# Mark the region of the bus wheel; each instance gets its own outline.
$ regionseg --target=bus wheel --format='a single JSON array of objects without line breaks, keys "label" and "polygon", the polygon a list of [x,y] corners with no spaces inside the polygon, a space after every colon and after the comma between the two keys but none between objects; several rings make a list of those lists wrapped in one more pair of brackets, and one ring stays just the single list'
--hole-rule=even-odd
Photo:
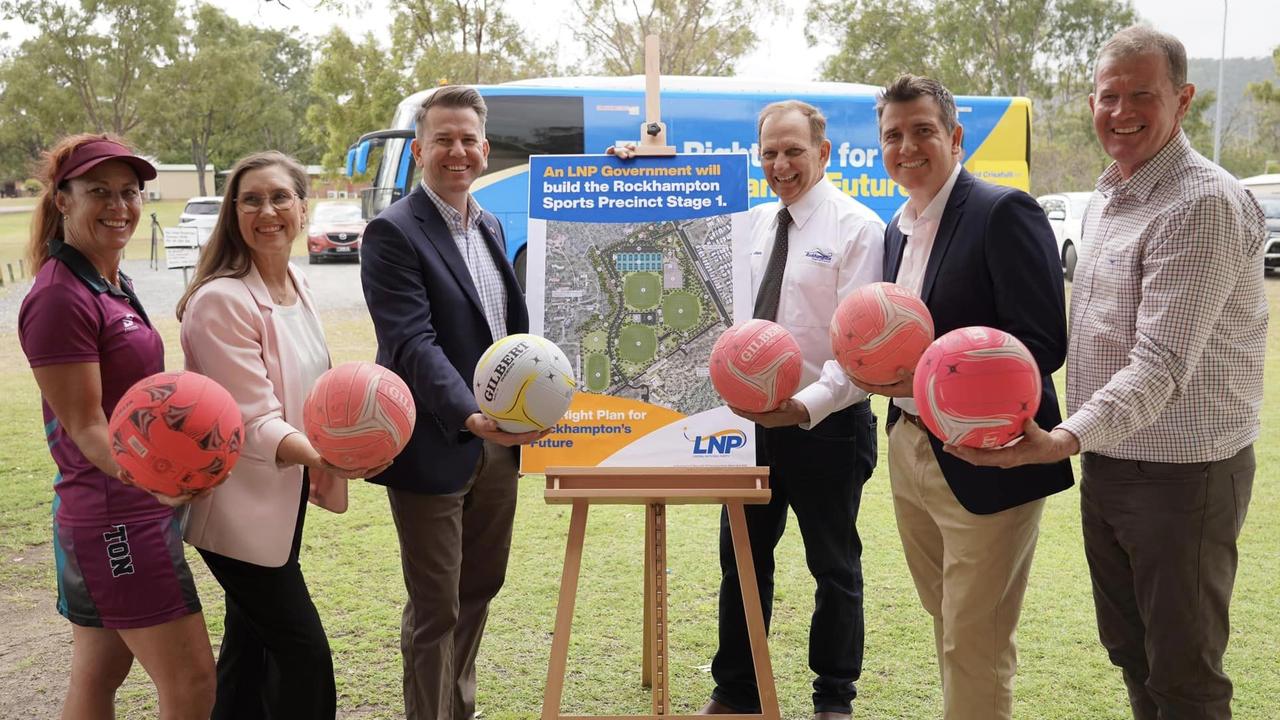
[{"label": "bus wheel", "polygon": [[1069,281],[1073,280],[1074,271],[1077,263],[1077,252],[1073,244],[1068,243],[1065,247],[1063,252],[1064,274],[1065,279]]},{"label": "bus wheel", "polygon": [[526,291],[526,247],[522,248],[518,251],[513,263],[513,266],[518,283],[522,292]]}]

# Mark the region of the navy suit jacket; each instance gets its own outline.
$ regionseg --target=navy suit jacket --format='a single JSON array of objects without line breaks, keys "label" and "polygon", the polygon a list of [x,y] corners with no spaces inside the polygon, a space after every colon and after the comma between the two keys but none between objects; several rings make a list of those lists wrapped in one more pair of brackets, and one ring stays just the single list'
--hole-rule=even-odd
[{"label": "navy suit jacket", "polygon": [[[980,181],[962,168],[942,215],[923,279],[921,296],[931,312],[937,337],[960,327],[982,325],[1010,332],[1028,347],[1042,374],[1042,398],[1034,420],[1043,428],[1052,429],[1062,420],[1051,374],[1064,364],[1067,346],[1063,274],[1052,229],[1039,205],[1025,192]],[[1064,490],[1074,484],[1070,461],[1008,469],[976,467],[943,451],[941,440],[929,435],[936,459],[958,502],[973,514],[990,514]],[[896,280],[906,242],[895,217],[886,229],[885,280]],[[900,410],[891,404],[888,419],[890,428],[899,418]]]},{"label": "navy suit jacket", "polygon": [[[479,410],[471,387],[474,369],[483,352],[494,341],[470,273],[441,213],[420,185],[371,220],[364,233],[361,251],[361,274],[363,289],[378,341],[377,363],[394,371],[410,386],[417,408],[417,421],[409,443],[388,469],[369,481],[391,487],[430,494],[446,494],[460,489],[472,475],[482,450],[482,441],[464,429],[465,418]],[[505,238],[500,224],[492,214],[484,211],[479,223],[487,246],[503,279],[507,296],[507,334],[528,332],[528,314],[523,295],[505,252]]]}]

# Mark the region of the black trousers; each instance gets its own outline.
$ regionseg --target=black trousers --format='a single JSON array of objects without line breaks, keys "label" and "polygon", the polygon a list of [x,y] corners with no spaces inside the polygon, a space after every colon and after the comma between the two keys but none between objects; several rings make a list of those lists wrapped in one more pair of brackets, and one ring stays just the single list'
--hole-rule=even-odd
[{"label": "black trousers", "polygon": [[200,554],[226,594],[225,630],[217,662],[217,691],[212,720],[326,720],[336,716],[336,690],[331,652],[320,617],[311,599],[298,560],[307,503],[309,483],[304,479],[290,558],[280,567],[263,567],[200,549]]},{"label": "black trousers", "polygon": [[[863,580],[860,561],[862,546],[855,526],[863,487],[876,465],[875,419],[866,401],[833,414],[809,431],[793,427],[770,429],[756,427],[757,464],[770,466],[771,501],[765,505],[746,505],[745,515],[766,627],[770,624],[774,586],[774,550],[785,529],[788,508],[794,511],[803,537],[807,565],[817,584],[809,640],[809,665],[815,674],[813,699],[815,711],[850,712],[862,663],[864,639]],[[758,712],[760,707],[727,513],[722,511],[720,541],[722,580],[719,602],[719,646],[711,667],[716,686],[712,698],[741,712]]]}]

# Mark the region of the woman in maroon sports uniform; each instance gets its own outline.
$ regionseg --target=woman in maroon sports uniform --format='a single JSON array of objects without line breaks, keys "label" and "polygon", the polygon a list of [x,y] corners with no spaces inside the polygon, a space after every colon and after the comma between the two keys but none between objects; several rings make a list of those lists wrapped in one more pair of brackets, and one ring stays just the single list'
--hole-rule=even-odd
[{"label": "woman in maroon sports uniform", "polygon": [[164,347],[119,263],[140,218],[143,182],[156,178],[156,168],[115,139],[101,134],[66,137],[45,154],[39,177],[45,186],[34,214],[28,255],[37,274],[19,313],[19,338],[41,392],[47,440],[56,468],[53,522],[59,612],[71,621],[73,642],[70,682],[61,717],[80,719],[114,718],[114,696],[136,657],[157,687],[161,720],[208,719],[214,701],[215,679],[212,652],[194,583],[184,558],[179,516],[174,507],[187,499],[159,496],[119,481],[106,421],[123,393],[138,380],[163,370]]}]

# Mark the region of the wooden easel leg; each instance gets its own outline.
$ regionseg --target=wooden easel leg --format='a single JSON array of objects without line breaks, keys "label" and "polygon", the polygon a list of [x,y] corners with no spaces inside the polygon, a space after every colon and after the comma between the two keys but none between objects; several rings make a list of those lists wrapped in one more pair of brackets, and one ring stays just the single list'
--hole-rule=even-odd
[{"label": "wooden easel leg", "polygon": [[555,720],[560,717],[560,712],[570,638],[570,631],[576,599],[576,593],[579,579],[588,507],[587,500],[574,500],[566,550],[548,671],[548,676],[541,716],[542,720]]},{"label": "wooden easel leg", "polygon": [[653,621],[651,631],[653,638],[651,664],[652,682],[652,710],[654,716],[663,717],[670,714],[669,699],[669,690],[667,601],[668,595],[666,571],[667,566],[666,549],[665,504],[651,504],[650,509],[653,519],[653,540],[650,550],[653,557],[652,578],[652,605]]},{"label": "wooden easel leg", "polygon": [[780,720],[780,714],[769,654],[758,587],[746,525],[744,508],[742,502],[731,502],[726,505],[729,519],[736,563],[739,576],[745,616],[759,696],[762,716],[765,720]]},{"label": "wooden easel leg", "polygon": [[652,551],[654,540],[654,505],[648,503],[645,507],[644,566],[643,627],[642,673],[641,686],[647,688],[652,686],[651,672],[653,656],[653,643],[654,639],[652,609],[654,600],[653,583],[653,566],[654,560]]}]

